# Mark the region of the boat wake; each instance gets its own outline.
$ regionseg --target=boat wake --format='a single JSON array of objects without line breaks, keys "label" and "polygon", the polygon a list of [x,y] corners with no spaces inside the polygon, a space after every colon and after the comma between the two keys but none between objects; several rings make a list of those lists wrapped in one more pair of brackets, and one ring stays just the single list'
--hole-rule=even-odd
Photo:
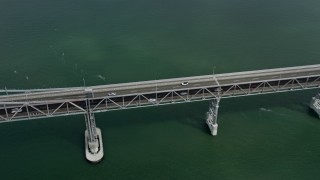
[{"label": "boat wake", "polygon": [[273,110],[265,108],[262,107],[258,109],[261,111],[266,112],[271,112]]}]

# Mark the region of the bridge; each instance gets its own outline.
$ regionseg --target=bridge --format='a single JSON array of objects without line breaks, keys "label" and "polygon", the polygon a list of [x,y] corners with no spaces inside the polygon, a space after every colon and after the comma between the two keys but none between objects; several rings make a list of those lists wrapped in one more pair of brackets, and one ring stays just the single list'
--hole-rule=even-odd
[{"label": "bridge", "polygon": [[[24,90],[4,89],[0,90],[0,122],[9,122],[72,115],[84,114],[86,123],[85,140],[86,158],[92,162],[99,162],[103,156],[103,150],[101,130],[96,127],[94,113],[143,107],[165,105],[198,101],[211,100],[209,110],[207,114],[206,121],[213,136],[217,135],[218,123],[217,123],[219,103],[222,98],[227,98],[254,95],[320,88],[320,64],[313,65],[292,67],[250,71],[199,76],[157,80],[95,86],[46,89],[34,89]],[[319,104],[320,100],[319,95],[312,99]],[[311,107],[316,110],[319,106]]]}]

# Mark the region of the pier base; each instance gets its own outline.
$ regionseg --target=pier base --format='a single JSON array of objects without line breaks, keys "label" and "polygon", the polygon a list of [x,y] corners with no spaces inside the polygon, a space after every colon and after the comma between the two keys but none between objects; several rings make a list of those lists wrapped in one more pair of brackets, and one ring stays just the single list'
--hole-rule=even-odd
[{"label": "pier base", "polygon": [[97,138],[95,142],[90,142],[89,139],[90,139],[89,135],[88,130],[85,130],[85,151],[86,159],[91,162],[93,163],[97,163],[101,161],[104,155],[103,149],[102,138],[101,130],[98,128],[96,128],[96,132]]},{"label": "pier base", "polygon": [[218,124],[212,124],[208,123],[208,122],[207,120],[207,124],[211,132],[211,133],[212,136],[216,136],[217,134],[218,128]]}]

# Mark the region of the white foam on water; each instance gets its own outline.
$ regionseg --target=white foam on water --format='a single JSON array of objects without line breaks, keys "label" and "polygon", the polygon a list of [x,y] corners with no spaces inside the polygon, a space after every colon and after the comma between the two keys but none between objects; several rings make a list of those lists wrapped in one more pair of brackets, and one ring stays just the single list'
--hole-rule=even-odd
[{"label": "white foam on water", "polygon": [[258,109],[261,111],[266,112],[271,112],[273,110],[265,108],[262,107]]},{"label": "white foam on water", "polygon": [[98,78],[104,81],[106,80],[106,77],[103,76],[99,74],[100,75],[97,75]]}]

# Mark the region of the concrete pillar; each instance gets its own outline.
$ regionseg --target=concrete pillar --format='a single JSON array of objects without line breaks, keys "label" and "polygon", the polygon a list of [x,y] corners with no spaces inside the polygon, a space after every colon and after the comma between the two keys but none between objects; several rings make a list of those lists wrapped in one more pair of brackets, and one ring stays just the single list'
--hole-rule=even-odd
[{"label": "concrete pillar", "polygon": [[208,110],[207,115],[206,122],[211,132],[212,136],[216,136],[217,135],[218,127],[217,119],[218,115],[218,111],[219,107],[220,97],[216,97],[218,98],[212,100],[209,107],[209,112]]},{"label": "concrete pillar", "polygon": [[91,108],[90,103],[92,97],[93,99],[93,94],[91,89],[85,89],[86,97],[86,109],[85,120],[86,124],[85,137],[85,149],[86,159],[91,162],[96,163],[102,160],[104,154],[103,150],[102,137],[101,130],[98,128],[96,126],[94,114]]},{"label": "concrete pillar", "polygon": [[310,105],[310,109],[311,107],[318,115],[320,119],[320,91],[316,96],[312,98]]}]

